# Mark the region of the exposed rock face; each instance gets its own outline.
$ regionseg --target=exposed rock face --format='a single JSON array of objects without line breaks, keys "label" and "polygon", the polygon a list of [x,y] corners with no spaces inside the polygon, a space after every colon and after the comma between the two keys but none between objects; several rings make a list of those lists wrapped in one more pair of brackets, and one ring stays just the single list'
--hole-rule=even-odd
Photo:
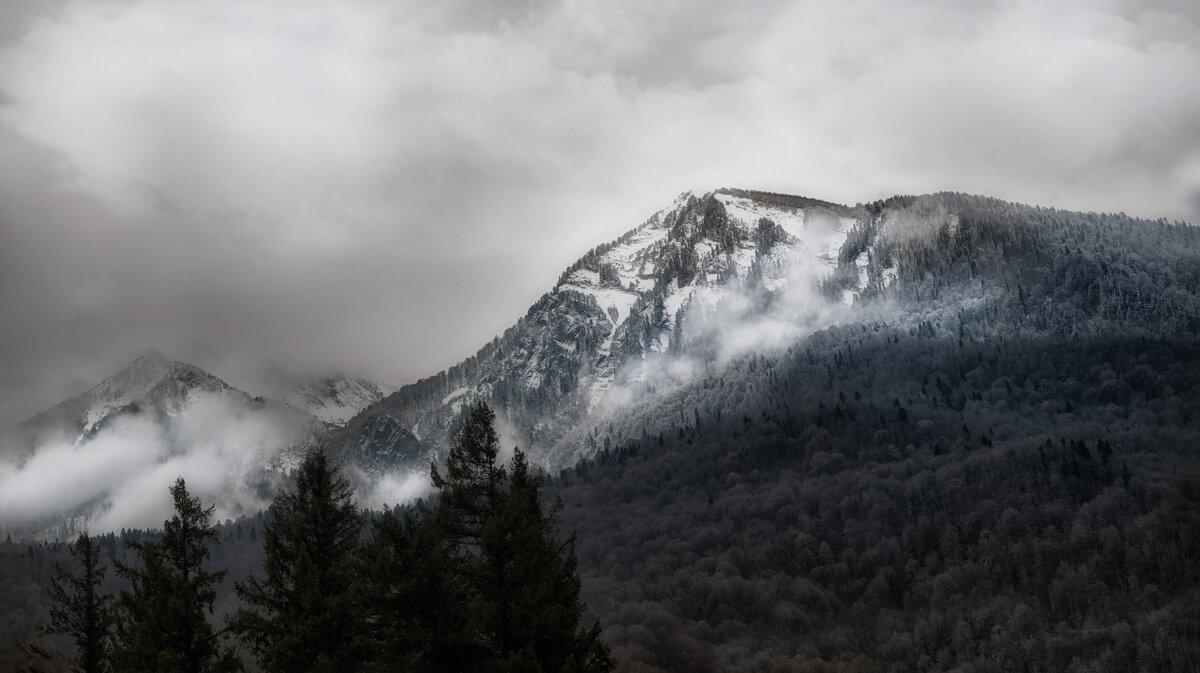
[{"label": "exposed rock face", "polygon": [[331,445],[371,470],[428,465],[443,454],[465,408],[481,400],[494,407],[506,444],[518,444],[541,466],[554,470],[596,453],[599,428],[642,406],[653,407],[662,387],[686,384],[697,368],[709,373],[736,358],[783,349],[816,332],[841,324],[897,324],[922,337],[992,338],[1004,335],[1134,333],[1150,336],[1193,334],[1200,328],[1200,239],[1193,228],[1111,215],[1067,213],[956,193],[897,197],[853,208],[802,197],[740,190],[723,190],[701,196],[689,194],[616,240],[593,249],[565,270],[557,283],[518,323],[459,365],[403,388],[365,410],[331,438]]},{"label": "exposed rock face", "polygon": [[248,395],[229,386],[222,380],[192,365],[171,361],[158,352],[150,352],[141,356],[127,367],[80,395],[70,399],[16,426],[6,442],[9,450],[24,454],[49,441],[68,441],[77,445],[90,439],[122,415],[147,414],[163,420],[175,415],[200,394],[230,395],[251,403]]},{"label": "exposed rock face", "polygon": [[[672,206],[616,240],[593,249],[563,272],[555,288],[535,303],[518,323],[464,362],[400,390],[368,408],[333,435],[330,444],[372,471],[406,464],[424,467],[442,455],[467,406],[485,400],[496,409],[506,443],[519,445],[544,466],[551,467],[576,459],[580,447],[561,445],[580,422],[611,406],[614,388],[622,388],[630,367],[683,348],[685,318],[693,311],[713,313],[728,297],[744,295],[751,284],[776,292],[792,281],[805,285],[834,272],[839,250],[854,220],[840,217],[813,223],[803,208],[754,198],[752,193],[718,192],[700,196],[684,194]],[[418,443],[396,430],[406,427]]]}]

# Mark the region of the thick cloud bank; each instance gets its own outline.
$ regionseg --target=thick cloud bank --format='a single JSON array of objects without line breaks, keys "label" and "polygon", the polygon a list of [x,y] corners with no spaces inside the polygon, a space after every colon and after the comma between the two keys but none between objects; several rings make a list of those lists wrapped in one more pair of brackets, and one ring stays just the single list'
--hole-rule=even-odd
[{"label": "thick cloud bank", "polygon": [[0,10],[0,426],[50,406],[149,347],[167,350],[253,392],[255,366],[268,358],[290,367],[331,367],[399,383],[449,366],[511,323],[583,251],[633,226],[682,190],[742,186],[854,203],[889,195],[955,189],[1068,208],[1195,219],[1200,183],[1200,32],[1194,1],[1085,0],[967,3],[872,0],[838,4],[760,0],[748,3],[538,2],[188,2],[181,0],[7,2]]}]

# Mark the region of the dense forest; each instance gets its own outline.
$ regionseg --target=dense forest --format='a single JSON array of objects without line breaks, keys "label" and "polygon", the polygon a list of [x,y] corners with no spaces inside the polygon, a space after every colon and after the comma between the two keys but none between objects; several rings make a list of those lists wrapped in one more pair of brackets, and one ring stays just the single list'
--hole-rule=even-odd
[{"label": "dense forest", "polygon": [[595,458],[557,476],[550,491],[568,503],[563,523],[577,530],[586,598],[601,617],[623,671],[861,671],[938,670],[995,671],[1200,670],[1200,473],[1200,346],[1193,341],[1113,340],[1049,340],[972,344],[863,327],[825,335],[779,359],[757,357],[674,398],[675,428],[628,443],[612,443]]}]

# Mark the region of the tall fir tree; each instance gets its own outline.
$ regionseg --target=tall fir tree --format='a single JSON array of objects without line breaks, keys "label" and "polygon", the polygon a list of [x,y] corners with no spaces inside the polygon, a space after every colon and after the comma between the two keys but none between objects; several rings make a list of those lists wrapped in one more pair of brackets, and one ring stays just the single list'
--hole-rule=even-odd
[{"label": "tall fir tree", "polygon": [[100,562],[100,545],[84,531],[69,548],[70,555],[79,564],[78,572],[73,574],[56,563],[49,592],[52,603],[49,622],[40,630],[46,634],[67,634],[74,640],[75,653],[70,662],[71,669],[83,673],[105,673],[111,669],[109,660],[114,616],[111,596],[100,592],[106,569]]},{"label": "tall fir tree", "polygon": [[440,494],[440,502],[434,513],[439,526],[447,536],[467,546],[477,547],[487,520],[497,509],[507,475],[505,468],[497,464],[499,453],[499,439],[494,427],[494,412],[481,402],[471,410],[464,425],[456,434],[446,462],[446,475],[442,475],[435,463],[431,465],[431,481]]},{"label": "tall fir tree", "polygon": [[126,671],[142,673],[202,673],[218,663],[230,664],[229,655],[221,652],[218,633],[207,619],[212,614],[216,588],[226,573],[204,568],[211,554],[205,542],[215,543],[219,540],[211,521],[213,506],[204,509],[199,499],[188,495],[184,478],[179,478],[170,489],[175,511],[174,516],[165,522],[161,539],[129,542],[128,547],[135,551],[139,564],[133,567],[114,560],[118,575],[129,581],[132,588],[121,591],[117,601],[116,640],[113,656],[113,669],[119,673]]},{"label": "tall fir tree", "polygon": [[400,670],[416,673],[463,670],[473,658],[474,643],[469,631],[463,583],[455,573],[453,546],[437,527],[422,504],[400,512],[386,511],[372,522],[371,533],[361,552],[363,581],[361,588],[364,608],[369,619],[368,640],[371,656],[366,671],[387,671]]},{"label": "tall fir tree", "polygon": [[455,561],[466,599],[468,630],[474,640],[474,659],[464,668],[479,671],[539,671],[543,673],[611,671],[614,664],[607,646],[601,639],[598,624],[586,629],[582,626],[584,611],[574,551],[574,537],[560,543],[556,538],[555,519],[558,503],[547,513],[540,503],[541,478],[531,473],[525,454],[515,448],[510,470],[496,464],[500,444],[494,427],[494,413],[482,403],[473,409],[449,452],[445,477],[433,466],[433,483],[441,492],[433,520],[457,546]]},{"label": "tall fir tree", "polygon": [[581,598],[581,582],[578,576],[574,534],[564,541],[556,539],[556,517],[562,506],[557,499],[547,512],[541,505],[542,478],[531,472],[525,454],[515,448],[509,471],[509,486],[497,515],[490,518],[481,541],[481,556],[492,570],[491,580],[496,583],[484,589],[494,593],[492,623],[488,628],[510,663],[509,671],[590,672],[611,670],[614,666],[608,646],[601,640],[599,623],[583,629],[585,606]]},{"label": "tall fir tree", "polygon": [[252,577],[237,586],[237,593],[248,607],[239,610],[229,623],[235,632],[251,644],[263,669],[270,673],[353,670],[359,663],[358,645],[364,618],[355,600],[356,558],[363,523],[353,497],[353,489],[320,449],[308,452],[296,472],[294,486],[279,492],[263,525],[265,578]]}]

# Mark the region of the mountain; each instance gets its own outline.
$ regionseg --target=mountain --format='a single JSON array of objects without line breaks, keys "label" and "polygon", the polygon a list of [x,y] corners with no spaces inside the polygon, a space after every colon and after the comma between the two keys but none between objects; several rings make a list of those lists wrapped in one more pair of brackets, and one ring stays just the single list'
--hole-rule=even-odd
[{"label": "mountain", "polygon": [[[441,457],[468,407],[482,400],[493,407],[504,444],[521,446],[535,463],[552,474],[631,441],[664,435],[740,409],[770,383],[753,377],[797,351],[832,357],[837,368],[857,361],[854,349],[868,331],[977,344],[1014,340],[1115,338],[1194,339],[1200,328],[1200,237],[1194,227],[1092,213],[1073,213],[954,193],[896,197],[851,207],[799,196],[727,189],[699,195],[689,193],[612,242],[593,248],[563,271],[557,283],[510,328],[459,364],[396,390],[360,378],[284,376],[276,398],[256,398],[195,367],[150,352],[100,385],[18,426],[6,436],[5,449],[21,465],[39,446],[91,456],[97,438],[137,444],[107,431],[135,422],[152,450],[140,470],[199,454],[228,465],[229,500],[253,506],[238,494],[263,484],[262,470],[288,467],[300,447],[321,441],[339,458],[374,476],[397,470],[423,470]],[[963,409],[968,399],[943,395],[942,404]],[[922,386],[950,389],[946,376]],[[109,499],[115,486],[94,496]],[[731,388],[722,379],[746,381]]]},{"label": "mountain", "polygon": [[248,402],[249,396],[234,389],[218,378],[192,365],[171,361],[160,353],[151,351],[141,356],[121,371],[104,380],[91,389],[21,423],[10,432],[9,451],[15,447],[19,454],[27,454],[51,440],[66,441],[76,446],[92,438],[119,417],[145,413],[165,418],[178,414],[192,399],[201,394],[242,396]]},{"label": "mountain", "polygon": [[836,267],[838,250],[854,221],[834,213],[822,202],[805,200],[806,209],[722,192],[700,196],[685,193],[672,206],[610,243],[595,248],[565,270],[554,288],[535,303],[524,317],[472,357],[432,377],[406,386],[367,408],[330,441],[366,469],[381,470],[404,465],[426,465],[442,453],[465,408],[483,399],[498,408],[506,440],[529,448],[533,458],[547,466],[567,464],[578,454],[560,443],[565,432],[577,422],[618,402],[626,384],[639,376],[627,367],[677,350],[685,318],[723,309],[742,295],[751,281],[771,292],[792,283],[805,289]]},{"label": "mountain", "polygon": [[[324,437],[330,448],[373,472],[425,467],[438,458],[467,406],[481,400],[496,408],[503,439],[530,451],[544,469],[546,502],[557,500],[560,532],[574,532],[582,590],[622,671],[882,671],[1197,670],[1200,651],[1200,344],[1200,229],[1109,214],[1067,212],[954,193],[906,196],[851,207],[781,194],[724,190],[683,197],[636,229],[584,256],[509,330],[454,367],[382,398]],[[200,484],[230,480],[244,454],[261,466],[265,452],[258,416],[240,403],[216,405],[217,414],[180,413],[167,427],[245,427],[180,447],[191,459],[168,466]],[[45,596],[32,579],[66,556],[57,545],[0,544],[0,563],[26,596]],[[218,567],[261,573],[261,546],[251,543],[263,520],[251,514],[222,529]],[[137,414],[118,413],[68,457],[80,462]],[[241,477],[235,491],[204,492],[204,500],[225,507],[254,480]],[[150,490],[136,480],[111,487],[140,504]],[[20,643],[33,631],[32,621],[0,618]],[[34,614],[36,598],[1,602],[13,614]],[[244,503],[231,517],[261,510],[264,498]],[[230,610],[238,601],[228,582],[219,591]],[[127,432],[107,456],[125,455]],[[0,511],[17,500],[0,488]]]},{"label": "mountain", "polygon": [[275,390],[270,396],[311,415],[323,422],[335,426],[344,426],[348,420],[368,406],[396,390],[393,386],[364,378],[357,378],[339,374],[294,376],[280,373],[275,376],[276,381]]},{"label": "mountain", "polygon": [[660,395],[749,355],[773,354],[837,325],[891,325],[926,337],[949,334],[965,340],[1038,335],[1082,336],[1099,334],[1194,335],[1200,328],[1200,239],[1195,227],[1092,213],[1074,213],[955,193],[895,197],[874,203],[847,206],[796,196],[728,189],[697,196],[689,193],[611,243],[596,247],[564,271],[555,287],[538,300],[517,323],[462,363],[402,388],[366,408],[330,437],[330,445],[369,471],[425,466],[441,457],[467,406],[483,400],[495,408],[505,443],[520,445],[541,466],[554,471],[597,452],[605,425],[620,424],[629,413],[651,414]]},{"label": "mountain", "polygon": [[[186,471],[204,470],[206,477],[201,490],[219,500],[226,515],[260,509],[282,469],[294,463],[301,450],[326,431],[328,425],[306,412],[279,401],[252,396],[199,368],[150,351],[92,388],[14,427],[3,435],[6,492],[0,494],[0,529],[12,534],[44,538],[66,537],[92,522],[119,527],[158,517],[138,501],[137,492],[153,481]],[[45,498],[35,491],[53,483],[62,490],[56,498]]]}]

